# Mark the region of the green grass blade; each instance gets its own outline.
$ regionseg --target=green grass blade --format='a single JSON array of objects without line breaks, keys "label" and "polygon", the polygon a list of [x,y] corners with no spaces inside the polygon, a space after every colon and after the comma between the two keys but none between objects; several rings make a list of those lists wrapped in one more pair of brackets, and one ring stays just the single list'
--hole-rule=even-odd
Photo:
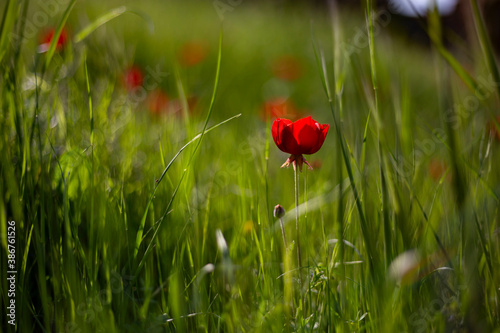
[{"label": "green grass blade", "polygon": [[32,234],[34,226],[34,224],[32,224],[30,229],[28,235],[24,249],[23,254],[21,268],[20,273],[22,274],[23,278],[22,282],[21,280],[21,286],[23,283],[24,279],[26,275],[26,268],[28,256],[32,238]]},{"label": "green grass blade", "polygon": [[150,27],[150,30],[154,30],[154,25],[151,19],[144,13],[128,9],[125,5],[112,10],[101,16],[89,24],[75,35],[73,39],[73,43],[78,43],[86,38],[93,32],[103,25],[112,20],[126,13],[133,13],[145,19]]},{"label": "green grass blade", "polygon": [[17,1],[13,0],[8,0],[5,5],[2,20],[0,27],[0,64],[2,59],[6,52],[7,48],[8,36],[12,28],[16,18],[16,5]]},{"label": "green grass blade", "polygon": [[[171,164],[182,150],[198,138],[200,138],[191,155],[185,170],[187,170],[191,164],[202,141],[204,136],[209,130],[207,128],[213,109],[217,93],[219,82],[221,61],[222,57],[222,29],[219,38],[219,44],[217,64],[215,78],[214,87],[209,108],[202,132],[184,146],[174,157],[165,170],[160,179],[155,186],[155,190]],[[184,171],[167,207],[164,214],[160,220],[144,256],[138,266],[135,276],[137,278],[141,267],[143,266],[146,256],[149,252],[164,219],[168,213],[177,193],[178,190],[186,174],[186,171]],[[147,208],[142,220],[136,239],[136,246],[134,252],[134,262],[137,257],[138,250],[142,242],[142,235],[147,214]],[[232,117],[214,126],[209,129],[214,129],[219,126],[241,115],[241,114]],[[148,207],[154,195],[154,190],[153,192]]]},{"label": "green grass blade", "polygon": [[43,72],[44,74],[46,67],[47,69],[52,59],[55,52],[58,41],[65,24],[76,2],[76,0],[72,0],[68,5],[55,31],[48,50],[46,54]]},{"label": "green grass blade", "polygon": [[366,0],[367,17],[368,21],[369,50],[372,85],[375,103],[374,104],[374,109],[375,119],[380,120],[375,122],[377,129],[378,148],[377,150],[379,162],[379,174],[382,194],[381,198],[382,202],[382,211],[386,258],[386,262],[387,266],[392,260],[392,243],[391,230],[392,230],[389,218],[388,192],[387,183],[391,179],[387,179],[384,161],[385,159],[382,154],[382,145],[381,143],[383,139],[380,134],[383,129],[383,125],[380,117],[379,110],[378,81],[375,57],[374,34],[373,2],[370,0]]},{"label": "green grass blade", "polygon": [[[91,264],[97,262],[97,248],[95,244],[95,236],[96,232],[94,228],[95,223],[94,212],[94,199],[95,195],[94,186],[94,169],[95,171],[94,162],[94,111],[90,86],[90,81],[88,71],[86,53],[84,56],[84,70],[85,74],[86,84],[88,99],[89,115],[90,123],[90,133],[91,163],[90,186],[91,195],[90,202],[90,208],[89,225],[91,230],[89,240],[89,246],[91,265],[91,273],[93,276],[93,280],[96,278],[97,270],[98,269],[94,270],[94,265]],[[92,281],[91,284],[92,287]]]},{"label": "green grass blade", "polygon": [[[159,229],[165,218],[169,212],[175,197],[180,186],[186,174],[185,170],[182,174],[181,178],[175,189],[164,213],[160,219],[154,233],[141,261],[136,271],[136,277],[144,264],[144,260],[152,248],[154,242]],[[166,173],[167,170],[180,153],[189,145],[201,137],[201,132],[185,145],[179,151],[170,162],[164,172]],[[241,116],[241,113],[224,120],[216,125],[209,128],[204,132],[207,133],[216,128],[232,120]],[[142,237],[141,240],[142,243]]]},{"label": "green grass blade", "polygon": [[[157,188],[168,171],[173,163],[182,152],[184,150],[190,145],[197,140],[201,138],[202,133],[201,132],[183,146],[174,156],[164,170],[156,183],[154,188],[150,196],[143,216],[141,222],[136,239],[136,250],[134,253],[134,261],[137,254],[138,247],[137,242],[139,239],[139,246],[143,238],[142,237],[145,223],[150,206]],[[232,120],[241,116],[241,113],[231,117],[205,130],[205,134],[228,122]],[[140,239],[138,238],[140,234]]]},{"label": "green grass blade", "polygon": [[[490,40],[488,35],[484,20],[479,8],[477,0],[470,0],[471,5],[476,29],[482,50],[489,70],[493,76],[496,83],[500,82],[500,75],[497,64],[495,58],[495,54]],[[500,85],[496,85],[498,97],[500,98]]]},{"label": "green grass blade", "polygon": [[313,43],[315,57],[318,65],[326,96],[328,97],[330,108],[334,122],[335,127],[338,140],[339,140],[342,153],[349,178],[357,210],[360,218],[361,230],[369,252],[369,259],[370,269],[374,274],[375,272],[371,255],[375,254],[370,250],[373,248],[367,222],[363,208],[361,198],[358,193],[354,178],[350,159],[346,145],[344,136],[340,127],[340,122],[336,115],[330,91],[329,91],[327,83],[327,73],[324,65],[324,61],[320,60],[316,45]]},{"label": "green grass blade", "polygon": [[368,132],[371,114],[372,113],[368,113],[368,114],[364,128],[363,137],[363,141],[361,155],[360,168],[360,172],[363,173],[365,169],[366,146]]},{"label": "green grass blade", "polygon": [[474,78],[469,74],[453,55],[449,52],[441,45],[436,45],[437,50],[441,55],[448,63],[455,72],[471,90],[475,91],[478,89],[478,85]]},{"label": "green grass blade", "polygon": [[439,15],[438,11],[436,8],[428,13],[428,22],[427,33],[437,50],[455,72],[471,90],[475,91],[478,87],[477,83],[474,79],[465,69],[459,62],[444,46],[442,40],[441,16]]}]

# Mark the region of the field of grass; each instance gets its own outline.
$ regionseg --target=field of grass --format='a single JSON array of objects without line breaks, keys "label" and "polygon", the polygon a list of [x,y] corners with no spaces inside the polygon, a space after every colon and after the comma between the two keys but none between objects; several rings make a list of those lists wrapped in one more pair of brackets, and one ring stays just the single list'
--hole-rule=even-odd
[{"label": "field of grass", "polygon": [[[479,10],[470,12],[475,34],[469,42],[451,38],[435,12],[420,20],[430,37],[430,48],[405,39],[390,11],[376,8],[376,3],[368,0],[357,10],[245,1],[135,1],[11,0],[0,2],[0,183],[2,332],[404,332],[500,332],[500,123],[500,75]],[[296,193],[293,168],[279,168],[289,156],[277,148],[270,131],[275,114],[285,118],[311,117],[331,127],[321,150],[305,158],[315,167],[299,173]],[[278,203],[287,211],[282,219],[287,246],[273,209]],[[43,45],[43,36],[51,26],[54,36]]]}]

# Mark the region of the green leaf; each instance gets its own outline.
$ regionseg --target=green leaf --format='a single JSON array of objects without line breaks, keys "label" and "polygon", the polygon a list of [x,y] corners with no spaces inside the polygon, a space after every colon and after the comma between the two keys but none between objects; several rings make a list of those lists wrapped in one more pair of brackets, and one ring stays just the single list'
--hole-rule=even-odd
[{"label": "green leaf", "polygon": [[58,25],[53,37],[45,58],[44,69],[42,72],[42,74],[49,65],[52,59],[56,49],[57,43],[58,41],[64,26],[65,25],[70,13],[76,2],[76,0],[72,0],[66,9]]}]

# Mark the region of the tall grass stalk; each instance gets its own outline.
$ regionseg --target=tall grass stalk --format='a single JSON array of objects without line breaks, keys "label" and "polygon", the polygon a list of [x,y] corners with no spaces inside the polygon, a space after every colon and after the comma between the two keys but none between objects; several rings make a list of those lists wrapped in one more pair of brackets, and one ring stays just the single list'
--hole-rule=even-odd
[{"label": "tall grass stalk", "polygon": [[91,276],[90,285],[95,280],[97,271],[95,267],[97,260],[97,249],[95,245],[94,208],[94,200],[95,196],[94,185],[94,172],[95,168],[94,161],[94,110],[93,108],[89,77],[87,65],[86,54],[83,61],[84,65],[84,69],[86,81],[86,85],[88,97],[89,116],[90,122],[90,157],[91,161],[90,190],[91,191],[90,208],[89,227],[91,231],[90,234],[89,241]]},{"label": "tall grass stalk", "polygon": [[288,247],[286,239],[286,234],[285,227],[283,222],[283,218],[281,217],[279,217],[279,221],[282,234],[283,241],[285,252],[286,254],[288,250]]},{"label": "tall grass stalk", "polygon": [[[210,119],[215,101],[219,80],[221,60],[222,54],[222,29],[219,36],[219,44],[217,65],[216,70],[215,77],[215,81],[213,91],[210,103],[205,122],[204,121],[203,129],[199,136],[195,137],[199,140],[196,145],[193,152],[190,157],[188,162],[187,167],[189,167],[202,141],[207,129],[208,123]],[[167,166],[159,178],[154,187],[149,199],[142,219],[136,236],[136,246],[134,252],[134,261],[136,261],[139,247],[142,242],[142,238],[145,224],[148,212],[156,191],[163,178],[167,172],[173,162],[182,151],[186,147],[191,143],[191,141],[178,152]],[[173,200],[176,192],[174,192]],[[195,139],[191,140],[195,142]],[[183,175],[181,179],[185,176]],[[166,210],[165,214],[168,212]]]},{"label": "tall grass stalk", "polygon": [[316,44],[313,44],[315,53],[316,61],[319,69],[324,90],[327,97],[335,127],[338,141],[341,149],[345,167],[346,167],[350,182],[351,188],[353,194],[356,207],[359,215],[361,228],[364,240],[366,244],[368,255],[368,262],[372,276],[376,276],[376,270],[373,261],[375,253],[369,229],[369,226],[364,213],[363,208],[362,200],[358,192],[355,182],[350,159],[344,135],[341,128],[341,124],[336,113],[334,104],[328,83],[327,72],[323,56],[319,54]]},{"label": "tall grass stalk", "polygon": [[[476,30],[483,54],[488,68],[493,77],[495,82],[500,83],[500,75],[499,71],[495,57],[495,53],[491,43],[483,16],[479,8],[478,1],[476,0],[470,0],[470,4],[472,8],[473,16],[474,21]],[[500,84],[496,84],[497,92],[497,96],[500,100]]]}]

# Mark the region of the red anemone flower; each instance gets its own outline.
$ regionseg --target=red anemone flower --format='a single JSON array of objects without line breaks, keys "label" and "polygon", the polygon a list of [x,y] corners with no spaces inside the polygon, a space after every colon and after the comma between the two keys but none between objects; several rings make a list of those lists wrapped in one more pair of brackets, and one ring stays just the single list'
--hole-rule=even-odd
[{"label": "red anemone flower", "polygon": [[[38,50],[40,53],[44,53],[48,50],[53,39],[55,34],[55,28],[51,28],[47,30],[40,36],[40,42]],[[56,50],[60,51],[61,50],[62,50],[67,43],[69,38],[68,33],[68,32],[64,26],[62,30],[56,44]]]},{"label": "red anemone flower", "polygon": [[169,98],[167,94],[161,90],[159,89],[154,89],[148,96],[148,103],[149,109],[153,114],[158,115],[162,113],[163,112],[167,111],[169,102]]},{"label": "red anemone flower", "polygon": [[260,116],[263,121],[267,121],[268,117],[272,120],[276,118],[280,118],[285,116],[291,119],[297,119],[298,112],[293,102],[286,98],[282,97],[278,97],[270,100],[267,100],[264,104],[261,110]]},{"label": "red anemone flower", "polygon": [[125,86],[128,91],[132,91],[139,87],[143,84],[144,78],[144,76],[140,68],[136,66],[133,66],[128,69],[125,72],[123,77],[123,81]]},{"label": "red anemone flower", "polygon": [[202,62],[207,56],[209,52],[209,48],[207,44],[203,42],[197,41],[190,41],[183,44],[178,54],[178,58],[181,64],[186,67],[191,67],[196,65]]},{"label": "red anemone flower", "polygon": [[315,169],[319,169],[321,168],[323,163],[322,162],[321,160],[317,159],[315,160],[310,163],[313,168]]},{"label": "red anemone flower", "polygon": [[272,64],[272,71],[275,77],[279,78],[286,81],[293,81],[301,77],[303,71],[301,62],[295,57],[291,55],[284,55],[275,59]]},{"label": "red anemone flower", "polygon": [[[184,115],[184,103],[179,98],[171,101],[171,112],[175,113],[175,114],[180,116]],[[194,96],[187,97],[187,101],[186,99],[187,105],[187,110],[190,114],[194,114],[198,100],[195,96]]]},{"label": "red anemone flower", "polygon": [[[445,161],[438,159],[432,159],[429,163],[429,174],[434,181],[440,181],[441,179],[447,172],[448,167]],[[450,180],[449,174],[447,178],[447,180]]]},{"label": "red anemone flower", "polygon": [[499,131],[497,126],[500,126],[500,116],[497,116],[495,120],[492,120],[488,123],[489,129],[490,134],[497,140],[500,141],[500,131]]},{"label": "red anemone flower", "polygon": [[284,152],[292,154],[282,166],[283,167],[293,164],[294,170],[297,164],[302,172],[302,164],[305,163],[312,169],[311,165],[308,163],[302,155],[307,153],[307,155],[316,153],[322,146],[329,129],[329,124],[319,124],[309,116],[293,122],[287,119],[279,118],[274,121],[272,127],[272,132],[273,138],[278,148]]}]

